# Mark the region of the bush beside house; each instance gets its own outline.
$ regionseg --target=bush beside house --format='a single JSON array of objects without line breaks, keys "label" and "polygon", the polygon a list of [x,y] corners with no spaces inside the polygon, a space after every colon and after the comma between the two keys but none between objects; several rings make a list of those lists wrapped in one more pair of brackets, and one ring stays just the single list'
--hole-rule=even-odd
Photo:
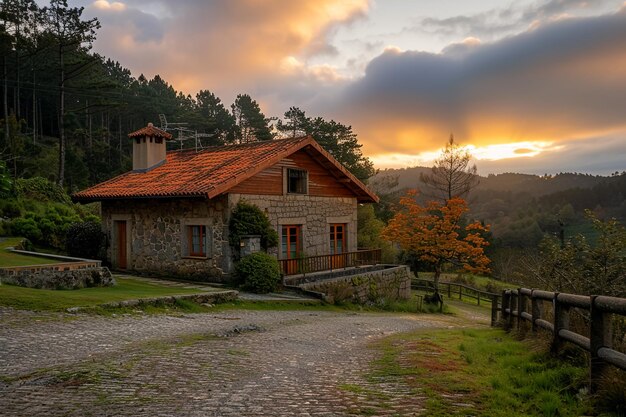
[{"label": "bush beside house", "polygon": [[274,291],[278,286],[281,280],[281,273],[278,261],[274,257],[263,252],[259,252],[247,256],[241,259],[236,265],[235,269],[238,282],[245,290],[251,291],[257,293],[268,293]]},{"label": "bush beside house", "polygon": [[235,208],[232,212],[229,224],[229,242],[237,254],[238,253],[242,236],[251,235],[259,235],[261,238],[261,246],[263,250],[277,246],[278,242],[278,234],[272,227],[268,217],[259,207],[255,205],[242,200],[238,202]]}]

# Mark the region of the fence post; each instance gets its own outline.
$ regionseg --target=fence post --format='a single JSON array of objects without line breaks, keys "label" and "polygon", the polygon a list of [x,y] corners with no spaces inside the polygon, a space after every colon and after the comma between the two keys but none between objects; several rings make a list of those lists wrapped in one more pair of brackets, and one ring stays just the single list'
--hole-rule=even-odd
[{"label": "fence post", "polygon": [[532,320],[532,324],[531,328],[533,333],[537,333],[537,329],[536,320],[541,319],[542,316],[541,311],[540,300],[534,296],[535,289],[531,289],[531,308]]},{"label": "fence post", "polygon": [[[495,327],[497,320],[498,302],[498,298],[496,295],[492,295],[491,298],[492,303],[491,310],[491,327]],[[501,316],[502,318],[502,313]]]},{"label": "fence post", "polygon": [[595,300],[597,296],[590,296],[590,374],[590,393],[596,393],[600,383],[600,379],[604,370],[607,366],[606,362],[597,356],[598,350],[603,347],[612,348],[612,326],[611,322],[612,318],[611,314],[605,312],[595,307]]},{"label": "fence post", "polygon": [[509,314],[506,310],[509,308],[510,304],[510,295],[508,290],[503,290],[502,293],[501,315],[501,319],[503,327],[508,331],[509,329],[508,324]]},{"label": "fence post", "polygon": [[462,288],[463,288],[460,284],[459,286],[459,300],[462,300]]},{"label": "fence post", "polygon": [[451,285],[449,282],[447,285],[448,298],[451,298]]},{"label": "fence post", "polygon": [[477,305],[480,306],[480,300],[481,302],[480,295],[481,295],[480,291],[477,291],[478,298],[477,296],[478,301]]},{"label": "fence post", "polygon": [[558,299],[559,293],[555,291],[553,302],[554,320],[553,322],[554,330],[552,346],[551,350],[555,353],[559,351],[563,343],[560,339],[559,334],[560,329],[569,329],[569,307],[561,304]]},{"label": "fence post", "polygon": [[510,304],[510,314],[508,318],[508,329],[510,329],[513,327],[514,313],[517,307],[517,300],[516,295],[511,289],[509,302]]},{"label": "fence post", "polygon": [[518,292],[517,319],[517,327],[518,331],[521,331],[523,324],[523,320],[522,313],[525,312],[526,308],[526,296],[522,293],[522,288],[518,288]]}]

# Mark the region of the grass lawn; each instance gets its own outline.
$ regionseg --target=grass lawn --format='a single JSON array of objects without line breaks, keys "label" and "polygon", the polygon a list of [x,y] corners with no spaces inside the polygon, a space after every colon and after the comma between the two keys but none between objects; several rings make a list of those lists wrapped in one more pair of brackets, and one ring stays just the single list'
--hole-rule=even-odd
[{"label": "grass lawn", "polygon": [[492,417],[543,416],[580,416],[590,412],[587,398],[583,395],[579,399],[579,390],[584,387],[587,375],[586,368],[552,358],[542,352],[539,346],[534,346],[525,341],[518,341],[500,329],[483,329],[469,330],[455,329],[454,330],[422,331],[391,336],[375,343],[374,347],[379,351],[379,359],[374,362],[369,378],[382,384],[399,379],[413,389],[415,393],[426,397],[424,404],[426,412],[420,415],[431,416],[477,415]]},{"label": "grass lawn", "polygon": [[6,238],[0,238],[0,267],[23,266],[33,265],[52,264],[58,263],[61,261],[39,257],[24,255],[10,252],[5,249],[8,247],[12,247],[16,246],[21,242],[22,238],[16,237],[10,237]]},{"label": "grass lawn", "polygon": [[74,290],[50,290],[27,288],[9,285],[0,285],[0,305],[20,309],[41,311],[46,310],[58,311],[77,306],[94,306],[104,303],[122,300],[197,293],[201,290],[163,286],[129,278],[116,278],[117,285],[110,287],[85,288]]}]

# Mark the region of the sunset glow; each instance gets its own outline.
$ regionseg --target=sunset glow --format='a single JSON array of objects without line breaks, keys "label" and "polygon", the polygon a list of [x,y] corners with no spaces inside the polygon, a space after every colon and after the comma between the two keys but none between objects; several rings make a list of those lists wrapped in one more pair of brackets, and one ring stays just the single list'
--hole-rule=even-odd
[{"label": "sunset glow", "polygon": [[178,90],[193,97],[201,88],[214,92],[228,107],[238,93],[248,93],[262,105],[266,116],[279,117],[292,106],[300,107],[308,116],[330,118],[353,127],[366,154],[379,168],[430,164],[451,133],[473,153],[480,168],[496,172],[509,169],[513,160],[517,169],[530,172],[588,170],[597,174],[626,170],[626,7],[622,0],[591,2],[548,0],[521,0],[507,5],[498,0],[468,0],[451,6],[441,1],[370,0],[304,0],[290,3],[283,0],[210,2],[72,0],[103,23],[94,50],[129,67],[135,77],[142,73],[149,79],[158,73]]},{"label": "sunset glow", "polygon": [[[529,158],[537,156],[545,152],[558,152],[563,147],[549,142],[520,142],[518,143],[502,144],[482,146],[468,145],[464,147],[471,153],[476,161],[496,161],[519,158]],[[387,154],[377,155],[371,158],[378,168],[390,168],[420,166],[430,166],[440,154],[443,148],[434,151],[422,152],[413,155],[409,154]]]},{"label": "sunset glow", "polygon": [[554,152],[563,148],[563,146],[554,145],[552,142],[520,142],[518,143],[500,144],[494,145],[480,146],[468,145],[467,148],[477,160],[488,160],[495,161],[505,159],[534,157],[544,152]]}]

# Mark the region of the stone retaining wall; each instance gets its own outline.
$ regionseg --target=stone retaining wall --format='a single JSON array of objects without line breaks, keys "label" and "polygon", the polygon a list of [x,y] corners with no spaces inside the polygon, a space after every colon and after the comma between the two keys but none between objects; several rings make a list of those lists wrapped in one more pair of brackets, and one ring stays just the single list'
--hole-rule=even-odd
[{"label": "stone retaining wall", "polygon": [[[101,304],[97,307],[110,308],[139,307],[151,305],[155,306],[160,305],[174,305],[177,300],[184,300],[194,302],[200,304],[215,304],[228,302],[237,300],[239,293],[234,290],[228,290],[226,291],[208,292],[204,293],[159,297],[124,300],[122,301]],[[90,308],[86,307],[73,307],[66,309],[69,313],[76,313]]]},{"label": "stone retaining wall", "polygon": [[298,286],[305,291],[322,293],[325,301],[331,303],[347,301],[363,304],[369,303],[374,304],[410,298],[411,294],[411,282],[409,266],[398,266],[380,270],[361,273],[356,273],[352,275],[304,283]]},{"label": "stone retaining wall", "polygon": [[[74,265],[70,268],[65,264],[53,264],[51,265],[41,265],[24,267],[6,268],[0,268],[0,283],[32,288],[47,289],[74,289],[90,287],[113,286],[115,282],[108,268],[102,267],[80,267],[80,265]],[[65,269],[62,265],[66,265]]]}]

